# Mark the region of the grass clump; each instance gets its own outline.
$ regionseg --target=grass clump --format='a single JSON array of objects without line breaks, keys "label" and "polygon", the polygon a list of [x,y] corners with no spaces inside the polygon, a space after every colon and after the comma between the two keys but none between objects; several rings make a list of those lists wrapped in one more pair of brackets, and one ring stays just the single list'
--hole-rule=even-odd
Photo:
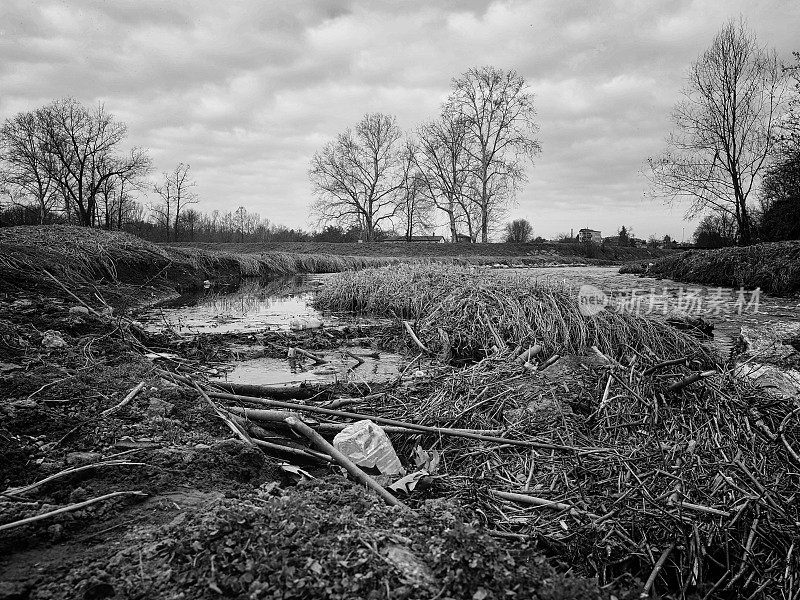
[{"label": "grass clump", "polygon": [[755,288],[778,295],[786,295],[800,292],[800,241],[766,243],[743,247],[734,247],[711,250],[693,250],[661,258],[655,261],[648,273],[684,282],[715,286]]},{"label": "grass clump", "polygon": [[520,276],[491,273],[476,269],[451,266],[417,264],[342,273],[326,282],[317,296],[317,306],[326,309],[365,312],[415,321],[415,329],[427,347],[442,352],[450,351],[454,358],[478,360],[505,346],[516,348],[541,345],[546,354],[584,353],[594,347],[609,355],[617,355],[630,350],[660,357],[675,357],[699,352],[702,346],[695,340],[677,331],[662,321],[629,313],[605,310],[594,316],[581,314],[577,289],[561,284],[536,282]]}]

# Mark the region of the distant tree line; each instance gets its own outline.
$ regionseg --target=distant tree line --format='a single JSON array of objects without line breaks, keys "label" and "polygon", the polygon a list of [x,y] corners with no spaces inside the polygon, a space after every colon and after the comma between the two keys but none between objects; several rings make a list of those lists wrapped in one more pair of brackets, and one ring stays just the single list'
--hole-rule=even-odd
[{"label": "distant tree line", "polygon": [[140,209],[133,204],[132,193],[142,182],[150,168],[150,161],[145,151],[137,147],[124,151],[127,127],[107,112],[102,104],[89,108],[70,98],[55,101],[34,111],[23,112],[5,121],[0,129],[0,192],[11,217],[33,216],[38,223],[53,222],[57,213],[61,221],[88,226],[119,227],[129,218],[140,216]]},{"label": "distant tree line", "polygon": [[782,66],[774,50],[763,47],[741,19],[728,22],[690,69],[681,101],[673,108],[673,128],[663,155],[648,160],[653,194],[671,201],[689,200],[688,216],[703,216],[695,234],[696,245],[715,246],[800,238],[800,72],[800,54],[794,53],[795,65]]},{"label": "distant tree line", "polygon": [[437,119],[418,126],[414,131],[403,132],[393,116],[379,113],[367,114],[356,124],[322,147],[312,158],[309,175],[316,197],[313,211],[321,224],[360,229],[366,242],[378,239],[382,232],[392,231],[408,237],[432,228],[437,213],[445,218],[452,241],[456,241],[460,233],[465,233],[474,241],[486,242],[526,176],[525,167],[540,150],[532,95],[523,77],[517,73],[486,66],[470,69],[452,81],[451,92],[442,105]]}]

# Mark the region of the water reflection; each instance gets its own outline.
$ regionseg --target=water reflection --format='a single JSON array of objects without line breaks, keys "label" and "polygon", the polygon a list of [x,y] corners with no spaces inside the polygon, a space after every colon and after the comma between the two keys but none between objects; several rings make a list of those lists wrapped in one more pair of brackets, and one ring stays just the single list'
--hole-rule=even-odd
[{"label": "water reflection", "polygon": [[221,333],[244,332],[265,329],[286,330],[292,319],[322,319],[322,315],[311,306],[314,288],[320,284],[323,276],[296,276],[257,280],[246,280],[236,289],[211,290],[185,295],[157,306],[139,317],[147,330],[156,331],[168,328],[181,333]]}]

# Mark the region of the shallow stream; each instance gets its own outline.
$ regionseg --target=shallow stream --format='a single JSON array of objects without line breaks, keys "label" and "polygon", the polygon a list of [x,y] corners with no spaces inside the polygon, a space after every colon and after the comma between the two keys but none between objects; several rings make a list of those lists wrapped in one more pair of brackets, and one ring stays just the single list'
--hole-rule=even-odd
[{"label": "shallow stream", "polygon": [[[233,289],[210,289],[200,293],[182,296],[154,307],[139,315],[139,319],[150,332],[168,328],[183,336],[199,334],[251,334],[243,345],[240,335],[240,359],[231,363],[224,377],[228,381],[259,384],[347,381],[378,382],[394,378],[402,369],[403,360],[399,355],[383,352],[373,356],[374,348],[365,350],[346,346],[325,352],[326,364],[313,366],[310,362],[265,356],[256,332],[288,332],[300,328],[333,328],[363,324],[381,324],[380,320],[317,311],[313,306],[314,292],[330,275],[303,275],[262,280],[250,280]],[[778,330],[800,324],[800,301],[796,298],[776,298],[746,290],[741,294],[736,290],[686,284],[629,274],[620,274],[617,267],[572,266],[504,269],[497,272],[531,279],[566,284],[577,294],[586,292],[599,294],[610,303],[643,314],[661,315],[686,313],[701,318],[714,325],[713,344],[725,354],[739,336],[741,325]],[[360,353],[363,362],[355,368],[356,362],[347,352]]]}]

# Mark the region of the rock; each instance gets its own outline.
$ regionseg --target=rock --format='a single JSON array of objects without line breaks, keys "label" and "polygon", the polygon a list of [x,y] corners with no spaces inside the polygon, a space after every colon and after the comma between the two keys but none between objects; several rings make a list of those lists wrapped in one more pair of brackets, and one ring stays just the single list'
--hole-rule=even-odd
[{"label": "rock", "polygon": [[89,315],[89,310],[87,307],[80,305],[70,307],[68,311],[70,315],[85,315],[83,316]]},{"label": "rock", "polygon": [[77,487],[70,493],[69,498],[70,503],[76,503],[81,502],[89,498],[87,490],[81,487]]},{"label": "rock", "polygon": [[389,475],[396,475],[404,472],[390,439],[382,428],[370,420],[366,419],[351,424],[346,427],[334,437],[333,443],[334,447],[344,454],[357,465],[368,468],[377,468],[381,473]]},{"label": "rock", "polygon": [[769,324],[762,326],[753,326],[743,325],[740,330],[739,342],[743,348],[744,354],[748,357],[753,357],[763,362],[782,363],[798,353],[792,343],[794,336],[800,335],[800,323],[785,323],[781,324]]},{"label": "rock", "polygon": [[54,349],[67,347],[67,342],[63,338],[61,333],[57,331],[53,330],[48,330],[44,332],[43,337],[41,344],[44,347]]},{"label": "rock", "polygon": [[81,466],[97,462],[102,458],[102,454],[95,452],[72,452],[67,454],[66,459],[68,465],[75,466]]},{"label": "rock", "polygon": [[147,415],[151,417],[165,417],[169,416],[174,412],[175,406],[171,403],[158,398],[151,398],[147,408]]},{"label": "rock", "polygon": [[800,371],[793,369],[782,369],[772,365],[750,362],[737,365],[734,371],[738,376],[750,379],[759,387],[784,399],[793,399],[800,394]]},{"label": "rock", "polygon": [[430,568],[417,557],[412,551],[405,547],[396,544],[392,544],[383,551],[383,555],[387,562],[396,568],[405,584],[423,588],[432,588],[435,582],[433,574]]}]

